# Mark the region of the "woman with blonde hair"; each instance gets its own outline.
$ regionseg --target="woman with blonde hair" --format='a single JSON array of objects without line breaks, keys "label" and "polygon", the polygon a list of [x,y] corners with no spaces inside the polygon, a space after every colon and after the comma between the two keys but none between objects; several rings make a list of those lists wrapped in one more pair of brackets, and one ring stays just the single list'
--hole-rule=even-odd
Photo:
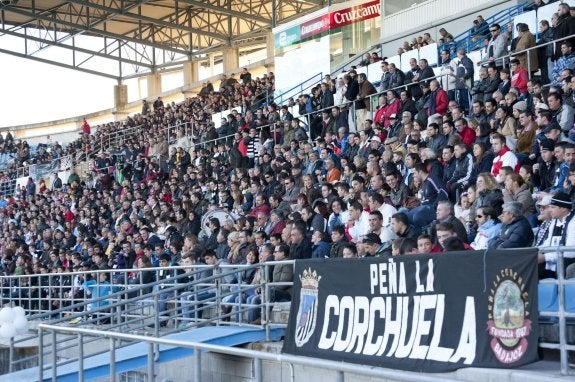
[{"label": "woman with blonde hair", "polygon": [[477,192],[477,198],[474,204],[474,210],[485,205],[492,206],[496,212],[496,216],[499,216],[502,212],[503,198],[503,194],[500,187],[492,173],[484,172],[479,174],[476,182]]}]

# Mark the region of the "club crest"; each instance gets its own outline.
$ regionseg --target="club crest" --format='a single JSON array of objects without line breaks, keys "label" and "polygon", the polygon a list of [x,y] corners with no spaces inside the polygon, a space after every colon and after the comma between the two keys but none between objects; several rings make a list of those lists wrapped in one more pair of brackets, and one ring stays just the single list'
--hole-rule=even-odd
[{"label": "club crest", "polygon": [[487,323],[487,330],[492,339],[490,345],[495,355],[500,362],[506,364],[511,364],[517,362],[525,355],[528,345],[527,337],[531,331],[531,323],[529,311],[530,307],[528,303],[528,294],[525,290],[522,279],[517,273],[510,269],[503,269],[494,281],[491,290],[488,307],[489,311],[489,319]]},{"label": "club crest", "polygon": [[300,300],[297,317],[295,335],[295,343],[297,347],[300,347],[307,343],[313,334],[316,326],[318,301],[318,290],[321,277],[316,274],[318,273],[310,268],[302,272],[299,278],[301,283]]}]

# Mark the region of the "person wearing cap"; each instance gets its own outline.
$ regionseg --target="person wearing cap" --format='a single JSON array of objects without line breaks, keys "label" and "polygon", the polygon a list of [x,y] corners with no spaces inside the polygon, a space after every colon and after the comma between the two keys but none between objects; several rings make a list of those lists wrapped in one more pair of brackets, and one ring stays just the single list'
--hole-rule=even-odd
[{"label": "person wearing cap", "polygon": [[[548,230],[547,237],[542,241],[542,247],[575,246],[575,223],[572,219],[575,213],[572,211],[573,205],[570,197],[566,193],[560,192],[552,196],[549,207],[552,219]],[[540,262],[539,274],[540,278],[557,278],[557,258],[560,254],[556,252],[539,253],[539,264]],[[565,269],[570,265],[575,263],[575,252],[563,252]]]},{"label": "person wearing cap", "polygon": [[549,139],[544,139],[540,145],[540,156],[537,161],[533,166],[533,174],[532,179],[533,185],[543,191],[548,192],[556,184],[557,171],[559,166],[554,155],[555,143]]},{"label": "person wearing cap", "polygon": [[553,195],[547,194],[538,199],[537,203],[536,201],[537,214],[536,218],[540,223],[535,235],[535,242],[534,246],[538,247],[542,246],[543,242],[546,240],[551,222],[553,219],[551,215],[551,209],[549,208]]},{"label": "person wearing cap", "polygon": [[517,202],[508,202],[503,204],[503,211],[499,218],[503,224],[501,228],[501,234],[497,237],[490,241],[488,247],[491,249],[518,248],[531,247],[533,243],[534,237],[531,226],[528,220],[523,216],[521,203]]}]

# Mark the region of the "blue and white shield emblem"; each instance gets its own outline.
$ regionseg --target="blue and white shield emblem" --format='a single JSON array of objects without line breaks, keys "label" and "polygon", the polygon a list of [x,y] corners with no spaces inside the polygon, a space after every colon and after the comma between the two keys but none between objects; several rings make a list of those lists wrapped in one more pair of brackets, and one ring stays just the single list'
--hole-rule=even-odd
[{"label": "blue and white shield emblem", "polygon": [[316,326],[318,299],[318,292],[319,282],[322,277],[317,275],[318,274],[310,269],[304,271],[300,278],[301,282],[300,301],[297,317],[295,333],[295,343],[297,347],[300,347],[307,343],[313,334]]}]

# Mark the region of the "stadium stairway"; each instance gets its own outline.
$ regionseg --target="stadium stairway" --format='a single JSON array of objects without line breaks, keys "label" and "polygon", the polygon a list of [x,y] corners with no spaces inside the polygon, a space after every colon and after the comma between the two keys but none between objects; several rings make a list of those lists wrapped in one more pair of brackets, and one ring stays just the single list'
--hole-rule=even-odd
[{"label": "stadium stairway", "polygon": [[[262,341],[266,339],[266,333],[264,329],[235,326],[206,326],[168,335],[162,338],[173,340],[196,342],[225,346],[235,346]],[[117,349],[115,356],[117,373],[130,371],[147,367],[148,349],[146,343],[137,343]],[[106,352],[98,355],[85,358],[83,363],[85,380],[91,380],[97,378],[104,378],[110,374],[110,353]],[[159,356],[156,363],[164,363],[193,356],[193,349],[161,345],[159,349]],[[77,361],[57,368],[57,380],[61,382],[70,381],[75,382],[79,380],[79,365]],[[13,382],[29,382],[38,380],[38,368],[36,367],[8,374],[2,376],[2,380]],[[270,337],[271,341],[279,341],[284,335],[284,328],[270,328]],[[51,370],[44,370],[43,382],[52,380]]]}]

